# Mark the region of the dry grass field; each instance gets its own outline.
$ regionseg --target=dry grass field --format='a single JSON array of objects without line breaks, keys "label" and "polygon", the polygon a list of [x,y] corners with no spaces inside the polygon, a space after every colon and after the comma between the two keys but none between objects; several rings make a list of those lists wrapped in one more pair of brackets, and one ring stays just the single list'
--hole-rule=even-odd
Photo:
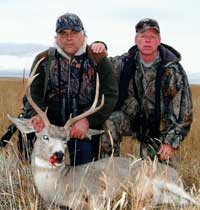
[{"label": "dry grass field", "polygon": [[[16,136],[12,138],[11,144],[2,149],[0,147],[0,165],[5,156],[7,161],[3,172],[0,168],[0,209],[24,209],[22,210],[36,209],[40,210],[45,209],[39,196],[35,190],[32,180],[30,169],[26,164],[22,164],[17,161],[16,153],[17,151],[15,146]],[[200,142],[199,138],[200,134],[200,86],[193,84],[192,89],[194,118],[191,131],[181,146],[175,157],[179,161],[178,169],[188,189],[192,190],[197,200],[200,201],[200,160],[199,156],[200,150]],[[24,91],[25,85],[21,79],[0,78],[0,137],[10,123],[7,118],[7,113],[16,116],[20,113],[21,101]],[[135,151],[135,146],[138,146],[129,138],[124,138],[121,150],[122,156]],[[192,207],[188,210],[199,209],[196,207]],[[15,179],[17,179],[18,183],[15,183]],[[169,208],[173,210],[177,208]]]}]

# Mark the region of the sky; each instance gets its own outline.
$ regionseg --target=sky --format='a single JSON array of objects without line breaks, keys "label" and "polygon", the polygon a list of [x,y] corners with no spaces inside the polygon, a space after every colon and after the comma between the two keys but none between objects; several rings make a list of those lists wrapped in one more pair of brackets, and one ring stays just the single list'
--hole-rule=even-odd
[{"label": "sky", "polygon": [[119,55],[126,52],[134,44],[135,26],[139,20],[147,17],[156,19],[159,23],[161,30],[161,39],[163,43],[173,46],[176,50],[180,52],[182,56],[182,64],[188,74],[193,74],[200,73],[199,64],[200,34],[200,1],[198,0],[115,0],[63,0],[0,0],[0,11],[1,29],[0,38],[0,72],[5,70],[10,71],[16,71],[29,70],[35,55],[50,46],[53,46],[55,33],[55,25],[57,18],[67,12],[76,13],[82,19],[88,38],[88,43],[98,40],[104,41],[108,46],[108,50],[109,56]]}]

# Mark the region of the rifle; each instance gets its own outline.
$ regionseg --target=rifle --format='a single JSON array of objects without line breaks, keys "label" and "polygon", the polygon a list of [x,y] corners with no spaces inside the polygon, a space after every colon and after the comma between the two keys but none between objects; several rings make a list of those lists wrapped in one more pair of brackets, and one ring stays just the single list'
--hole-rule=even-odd
[{"label": "rifle", "polygon": [[13,124],[9,125],[9,126],[3,134],[3,135],[0,140],[0,147],[2,147],[6,146],[6,145],[11,138],[14,133],[16,132],[17,128],[15,125],[16,124]]},{"label": "rifle", "polygon": [[[15,124],[13,122],[12,125],[11,123],[3,134],[0,140],[0,147],[2,147],[6,146],[8,142],[11,138],[14,133],[16,132],[17,128]],[[22,118],[23,116],[23,115],[21,112],[18,116],[18,118]]]}]

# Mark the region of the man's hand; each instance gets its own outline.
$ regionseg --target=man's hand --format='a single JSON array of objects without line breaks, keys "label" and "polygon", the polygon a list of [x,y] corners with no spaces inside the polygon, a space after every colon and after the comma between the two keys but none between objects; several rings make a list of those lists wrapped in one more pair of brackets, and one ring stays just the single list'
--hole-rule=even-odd
[{"label": "man's hand", "polygon": [[170,159],[170,157],[171,159],[176,149],[171,146],[172,145],[167,144],[163,144],[163,146],[162,144],[158,153],[159,154],[159,158],[161,161]]},{"label": "man's hand", "polygon": [[36,133],[38,133],[42,131],[45,126],[43,121],[39,115],[36,115],[32,117],[28,122],[30,124],[34,127]]},{"label": "man's hand", "polygon": [[98,53],[96,54],[101,53],[106,53],[107,55],[107,50],[105,45],[103,43],[99,42],[97,43],[93,43],[91,44],[91,48],[93,52],[94,53]]},{"label": "man's hand", "polygon": [[83,139],[85,138],[89,128],[89,123],[87,119],[85,118],[82,119],[74,123],[70,131],[70,137],[73,138]]}]

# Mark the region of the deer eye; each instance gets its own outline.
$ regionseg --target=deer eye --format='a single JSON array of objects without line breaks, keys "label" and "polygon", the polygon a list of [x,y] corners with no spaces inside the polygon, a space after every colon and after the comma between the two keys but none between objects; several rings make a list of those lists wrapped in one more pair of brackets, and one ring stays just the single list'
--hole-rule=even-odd
[{"label": "deer eye", "polygon": [[47,135],[43,135],[43,140],[49,140],[48,136]]}]

